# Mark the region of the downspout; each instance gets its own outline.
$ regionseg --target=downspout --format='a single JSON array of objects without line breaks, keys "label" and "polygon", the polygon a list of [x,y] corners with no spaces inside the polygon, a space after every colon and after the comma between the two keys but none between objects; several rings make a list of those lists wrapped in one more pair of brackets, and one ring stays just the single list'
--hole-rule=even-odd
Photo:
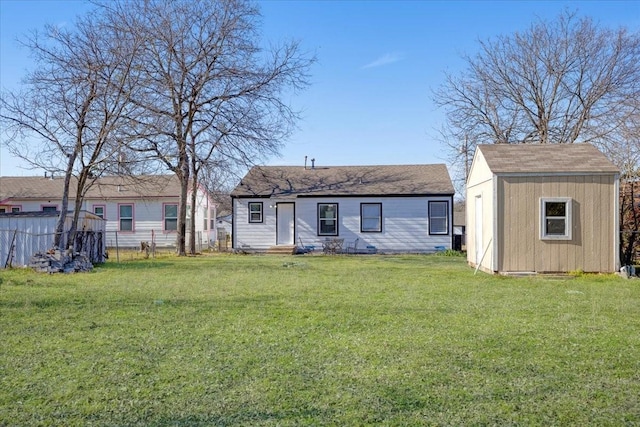
[{"label": "downspout", "polygon": [[236,234],[235,230],[236,226],[235,227],[236,222],[235,207],[236,198],[233,196],[231,197],[232,203],[231,210],[231,224],[232,228],[231,231],[232,235],[231,244],[231,249],[234,250],[236,249]]}]

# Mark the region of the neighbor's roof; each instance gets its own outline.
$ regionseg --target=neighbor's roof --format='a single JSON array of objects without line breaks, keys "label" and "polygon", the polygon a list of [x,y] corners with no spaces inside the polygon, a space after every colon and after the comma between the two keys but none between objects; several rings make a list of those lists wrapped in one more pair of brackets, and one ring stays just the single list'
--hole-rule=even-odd
[{"label": "neighbor's roof", "polygon": [[[176,175],[147,175],[135,177],[123,177],[109,176],[99,178],[88,191],[85,198],[110,199],[161,197],[177,197],[180,193],[180,186]],[[61,199],[64,185],[64,177],[0,177],[0,203],[9,199],[18,200]],[[69,197],[75,199],[75,190],[77,186],[77,180],[74,176],[71,181]]]},{"label": "neighbor's roof", "polygon": [[426,165],[339,166],[307,168],[299,166],[254,166],[231,193],[232,197],[301,197],[340,196],[375,196],[392,195],[396,196],[437,195],[454,195],[454,189],[445,164]]},{"label": "neighbor's roof", "polygon": [[618,173],[619,169],[602,153],[593,145],[586,143],[577,143],[573,144],[496,144],[478,145],[477,149],[481,151],[490,169],[495,173]]}]

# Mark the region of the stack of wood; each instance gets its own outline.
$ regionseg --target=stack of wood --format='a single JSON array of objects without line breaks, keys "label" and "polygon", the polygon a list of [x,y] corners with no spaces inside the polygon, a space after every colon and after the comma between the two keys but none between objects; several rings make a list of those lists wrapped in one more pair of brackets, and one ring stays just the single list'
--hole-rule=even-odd
[{"label": "stack of wood", "polygon": [[51,250],[44,253],[38,252],[32,256],[29,263],[29,267],[34,269],[37,272],[52,273],[65,272],[63,273],[86,272],[93,269],[93,265],[86,253],[78,253],[72,254],[69,252],[64,253],[59,250]]}]

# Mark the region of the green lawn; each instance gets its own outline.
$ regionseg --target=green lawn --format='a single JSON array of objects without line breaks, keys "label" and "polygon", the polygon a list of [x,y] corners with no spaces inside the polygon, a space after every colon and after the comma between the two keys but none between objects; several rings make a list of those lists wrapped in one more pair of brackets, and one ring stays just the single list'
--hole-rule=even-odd
[{"label": "green lawn", "polygon": [[0,272],[0,426],[49,425],[53,426],[330,425],[563,425],[640,425],[640,281],[607,276],[584,276],[573,278],[505,278],[473,273],[462,258],[439,256],[276,257],[266,256],[205,256],[181,259],[170,257],[105,264],[86,274],[49,275],[17,270]]}]

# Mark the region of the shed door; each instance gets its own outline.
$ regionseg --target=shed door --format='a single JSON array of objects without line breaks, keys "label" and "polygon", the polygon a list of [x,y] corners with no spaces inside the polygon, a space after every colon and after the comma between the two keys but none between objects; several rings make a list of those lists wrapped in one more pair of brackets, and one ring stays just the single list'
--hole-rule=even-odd
[{"label": "shed door", "polygon": [[294,203],[278,203],[276,212],[277,220],[276,229],[277,237],[276,245],[294,245]]},{"label": "shed door", "polygon": [[475,196],[475,231],[474,235],[475,245],[475,261],[476,265],[480,264],[483,252],[483,241],[482,237],[483,233],[483,223],[482,200],[482,196]]}]

